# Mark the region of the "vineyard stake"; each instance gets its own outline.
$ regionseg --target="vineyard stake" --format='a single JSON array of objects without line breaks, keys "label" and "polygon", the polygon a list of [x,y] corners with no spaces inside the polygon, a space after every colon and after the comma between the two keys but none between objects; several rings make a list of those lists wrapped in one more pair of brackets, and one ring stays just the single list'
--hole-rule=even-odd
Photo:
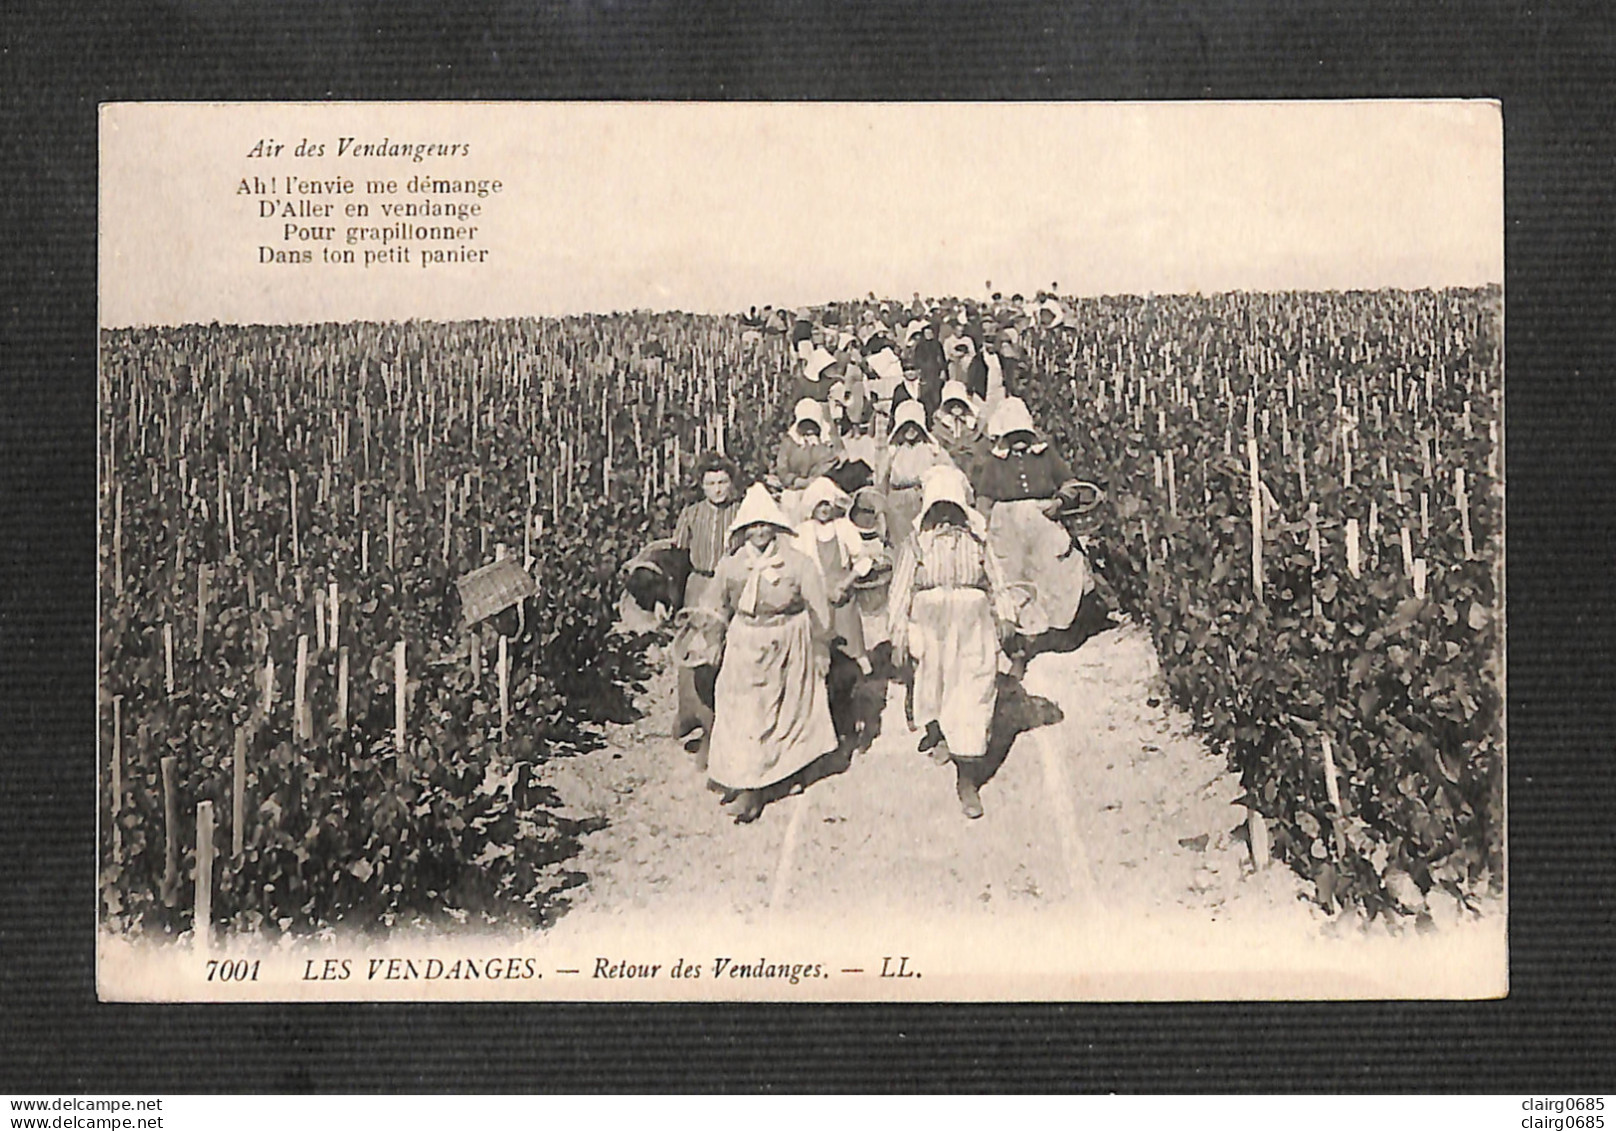
[{"label": "vineyard stake", "polygon": [[294,681],[294,722],[296,735],[300,740],[307,741],[313,736],[307,701],[307,684],[308,638],[307,634],[300,634],[298,638],[296,666]]},{"label": "vineyard stake", "polygon": [[502,634],[499,638],[497,662],[501,719],[501,740],[505,740],[508,735],[509,705],[508,687],[509,681],[509,659],[507,638]]},{"label": "vineyard stake", "polygon": [[362,574],[368,575],[369,563],[369,534],[368,530],[361,531],[361,549],[362,557],[361,570]]},{"label": "vineyard stake", "polygon": [[316,625],[315,650],[317,656],[326,650],[326,615],[323,591],[317,587],[313,593]]},{"label": "vineyard stake", "polygon": [[1263,602],[1263,560],[1262,556],[1263,518],[1263,508],[1257,438],[1253,436],[1247,440],[1247,447],[1250,481],[1250,496],[1252,539],[1253,594],[1258,604]]},{"label": "vineyard stake", "polygon": [[214,855],[214,814],[212,800],[204,800],[198,803],[196,820],[197,834],[196,850],[195,903],[193,930],[195,942],[204,952],[211,947],[212,902],[212,879]]},{"label": "vineyard stake", "polygon": [[1318,505],[1316,500],[1308,503],[1307,522],[1309,528],[1308,535],[1308,543],[1314,562],[1313,568],[1316,573],[1321,566],[1321,544],[1318,513]]},{"label": "vineyard stake", "polygon": [[1176,492],[1176,478],[1173,449],[1169,448],[1166,453],[1166,473],[1170,515],[1177,518]]},{"label": "vineyard stake", "polygon": [[471,668],[474,686],[480,685],[482,664],[481,637],[479,632],[474,632],[471,642],[471,650],[470,654]]},{"label": "vineyard stake", "polygon": [[247,746],[247,732],[243,727],[235,730],[232,773],[232,856],[239,859],[244,853],[245,835],[245,791]]},{"label": "vineyard stake", "polygon": [[1247,824],[1248,838],[1254,870],[1261,871],[1266,869],[1270,862],[1270,851],[1268,831],[1266,821],[1262,814],[1253,806],[1248,809]]},{"label": "vineyard stake", "polygon": [[111,787],[112,797],[111,810],[112,844],[113,858],[115,862],[121,859],[121,828],[118,821],[120,815],[123,792],[122,785],[121,728],[121,706],[123,695],[113,695],[113,724],[111,762]]},{"label": "vineyard stake", "polygon": [[407,679],[406,680],[406,655],[405,642],[399,639],[394,648],[395,716],[395,745],[401,759],[406,758],[405,740]]},{"label": "vineyard stake", "polygon": [[348,646],[342,646],[338,650],[337,702],[336,717],[336,725],[339,730],[345,730],[347,726],[348,705],[349,651]]},{"label": "vineyard stake", "polygon": [[1360,577],[1360,560],[1359,529],[1357,519],[1349,516],[1345,524],[1345,538],[1348,569],[1354,578]]},{"label": "vineyard stake", "polygon": [[300,564],[300,554],[297,499],[298,476],[295,470],[288,469],[290,489],[291,545],[293,564]]},{"label": "vineyard stake", "polygon": [[196,633],[196,659],[201,660],[203,656],[207,604],[208,600],[209,568],[206,563],[201,563],[198,568],[197,612]]},{"label": "vineyard stake", "polygon": [[1422,491],[1420,497],[1420,517],[1422,541],[1422,545],[1429,541],[1429,514],[1428,495],[1427,491]]},{"label": "vineyard stake", "polygon": [[337,648],[339,640],[339,611],[340,607],[337,582],[333,580],[329,583],[328,594],[329,645],[333,649]]},{"label": "vineyard stake", "polygon": [[1455,469],[1455,478],[1456,497],[1455,504],[1459,512],[1461,526],[1465,560],[1473,560],[1474,551],[1467,496],[1464,484],[1464,476],[1463,469]]},{"label": "vineyard stake", "polygon": [[165,691],[167,696],[171,698],[175,692],[172,625],[165,623],[163,627],[163,633],[165,656]]},{"label": "vineyard stake", "polygon": [[122,550],[123,515],[123,488],[121,482],[115,487],[114,500],[113,569],[114,594],[121,597],[123,589]]},{"label": "vineyard stake", "polygon": [[1328,735],[1321,735],[1322,756],[1324,765],[1325,783],[1329,802],[1337,814],[1344,815],[1339,792],[1337,771],[1333,755],[1333,747],[1331,739]]},{"label": "vineyard stake", "polygon": [[1414,559],[1413,577],[1414,593],[1417,598],[1423,599],[1426,595],[1427,567],[1426,559],[1420,557]]},{"label": "vineyard stake", "polygon": [[234,517],[233,494],[227,491],[224,495],[224,507],[227,531],[229,552],[232,558],[236,557],[237,551],[236,537],[234,523]]},{"label": "vineyard stake", "polygon": [[160,768],[164,799],[165,840],[164,873],[161,888],[161,897],[166,906],[173,906],[178,880],[178,847],[176,779],[176,756],[168,755],[161,758]]},{"label": "vineyard stake", "polygon": [[387,565],[390,570],[395,568],[395,562],[396,522],[394,501],[389,497],[386,507],[387,541]]}]

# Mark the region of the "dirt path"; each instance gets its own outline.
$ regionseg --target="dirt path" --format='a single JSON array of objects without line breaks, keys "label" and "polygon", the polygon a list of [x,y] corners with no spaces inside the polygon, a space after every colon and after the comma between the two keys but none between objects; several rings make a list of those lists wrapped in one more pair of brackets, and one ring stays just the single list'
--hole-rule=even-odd
[{"label": "dirt path", "polygon": [[673,680],[664,672],[646,693],[642,721],[612,730],[608,749],[553,765],[551,778],[574,816],[604,816],[607,825],[589,836],[575,865],[590,876],[563,922],[573,928],[598,917],[735,914],[748,921],[767,911],[860,907],[943,916],[962,911],[1059,909],[1140,915],[1190,909],[1213,921],[1246,915],[1307,923],[1316,917],[1296,897],[1300,883],[1283,867],[1252,876],[1243,845],[1228,835],[1239,821],[1238,782],[1188,729],[1187,720],[1161,697],[1156,662],[1146,633],[1126,625],[1093,636],[1073,652],[1038,655],[1029,666],[1021,697],[1010,691],[1012,714],[1024,727],[982,794],[986,817],[972,822],[960,814],[951,770],[918,753],[904,717],[902,686],[889,684],[879,734],[848,770],[774,803],[753,826],[734,826],[682,746],[670,738]]}]

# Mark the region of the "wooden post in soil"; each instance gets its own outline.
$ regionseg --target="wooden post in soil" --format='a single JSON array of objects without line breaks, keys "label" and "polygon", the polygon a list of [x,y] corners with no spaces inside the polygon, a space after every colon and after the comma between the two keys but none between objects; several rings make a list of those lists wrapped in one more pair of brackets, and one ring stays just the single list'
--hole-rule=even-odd
[{"label": "wooden post in soil", "polygon": [[362,557],[361,566],[361,571],[363,575],[368,575],[369,563],[369,530],[364,530],[361,534],[361,553]]},{"label": "wooden post in soil", "polygon": [[1175,518],[1177,517],[1176,489],[1176,477],[1174,452],[1171,446],[1166,453],[1166,475],[1170,515]]},{"label": "wooden post in soil", "polygon": [[197,609],[196,628],[196,659],[201,660],[204,653],[204,644],[210,570],[206,563],[200,563],[198,569]]},{"label": "wooden post in soil", "polygon": [[339,645],[339,602],[337,581],[329,581],[327,607],[328,611],[329,633],[329,645],[334,651]]},{"label": "wooden post in soil", "polygon": [[1413,579],[1414,595],[1422,600],[1426,595],[1427,581],[1427,566],[1426,559],[1422,557],[1414,558],[1413,569]]},{"label": "wooden post in soil", "polygon": [[1463,468],[1455,470],[1455,504],[1460,516],[1465,561],[1470,561],[1474,556],[1474,550]]},{"label": "wooden post in soil", "polygon": [[443,529],[442,552],[443,559],[446,564],[450,561],[450,543],[453,508],[454,482],[451,478],[445,485],[445,499]]},{"label": "wooden post in soil", "polygon": [[232,856],[239,859],[243,855],[245,846],[245,791],[248,736],[245,727],[235,730],[232,766]]},{"label": "wooden post in soil", "polygon": [[111,834],[113,861],[121,861],[121,826],[119,822],[123,798],[121,740],[121,706],[123,695],[113,695],[113,722],[110,775],[111,779]]},{"label": "wooden post in soil", "polygon": [[474,688],[480,686],[482,665],[481,634],[474,630],[471,641],[470,657],[472,677],[474,684]]},{"label": "wooden post in soil", "polygon": [[115,487],[114,500],[113,563],[113,583],[115,596],[121,597],[123,588],[122,549],[123,514],[123,490],[121,482]]},{"label": "wooden post in soil", "polygon": [[1360,558],[1359,527],[1356,517],[1349,517],[1345,523],[1345,539],[1348,570],[1354,578],[1360,577]]},{"label": "wooden post in soil", "polygon": [[164,874],[162,879],[160,896],[165,906],[173,907],[177,890],[179,861],[178,840],[178,803],[176,793],[176,756],[169,755],[161,758],[160,768],[163,797],[165,832]]},{"label": "wooden post in soil", "polygon": [[396,517],[394,499],[388,498],[386,506],[387,543],[387,564],[389,569],[395,568],[396,558],[395,554],[396,534]]},{"label": "wooden post in soil", "polygon": [[1255,806],[1248,808],[1247,823],[1248,838],[1254,869],[1258,871],[1266,869],[1270,862],[1270,850],[1268,829],[1265,819]]},{"label": "wooden post in soil", "polygon": [[288,469],[290,491],[291,547],[293,564],[300,564],[300,547],[297,500],[298,477],[296,471],[292,469]]},{"label": "wooden post in soil", "polygon": [[163,635],[165,659],[165,692],[168,697],[172,697],[175,692],[175,683],[173,649],[173,636],[171,623],[164,623],[163,628]]},{"label": "wooden post in soil", "polygon": [[1322,756],[1324,767],[1325,784],[1329,803],[1337,815],[1344,815],[1339,791],[1338,776],[1333,755],[1333,746],[1331,738],[1327,735],[1321,735]]},{"label": "wooden post in soil", "polygon": [[498,655],[497,659],[501,728],[500,732],[502,741],[508,737],[509,706],[509,662],[508,641],[505,635],[500,635],[498,645]]},{"label": "wooden post in soil", "polygon": [[1411,537],[1409,528],[1405,525],[1400,528],[1400,543],[1405,575],[1412,578],[1414,571],[1414,556],[1412,550]]},{"label": "wooden post in soil", "polygon": [[406,757],[406,731],[407,691],[406,648],[404,640],[399,640],[394,647],[394,668],[395,716],[394,737],[395,747],[401,760]]},{"label": "wooden post in soil", "polygon": [[214,814],[212,800],[203,800],[198,804],[196,820],[195,883],[195,909],[193,923],[194,944],[204,952],[211,948],[212,902],[212,880],[214,856]]},{"label": "wooden post in soil", "polygon": [[341,646],[337,651],[338,659],[337,672],[336,707],[335,725],[338,730],[345,730],[347,726],[349,667],[350,663],[348,646]]},{"label": "wooden post in soil", "polygon": [[1249,468],[1252,545],[1252,572],[1253,594],[1257,603],[1261,604],[1263,600],[1263,504],[1257,439],[1253,436],[1247,439],[1247,451]]},{"label": "wooden post in soil", "polygon": [[307,700],[307,676],[308,638],[307,634],[300,634],[298,638],[294,684],[294,724],[296,737],[303,742],[309,740],[312,736]]},{"label": "wooden post in soil", "polygon": [[326,621],[325,594],[321,588],[316,587],[313,594],[316,624],[315,647],[315,654],[320,655],[326,650]]}]

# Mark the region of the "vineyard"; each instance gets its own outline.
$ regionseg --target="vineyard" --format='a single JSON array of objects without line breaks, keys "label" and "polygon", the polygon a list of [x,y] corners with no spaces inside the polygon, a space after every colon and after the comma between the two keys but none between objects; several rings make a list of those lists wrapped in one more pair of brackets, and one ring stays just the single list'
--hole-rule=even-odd
[{"label": "vineyard", "polygon": [[[728,318],[630,314],[481,323],[105,330],[101,361],[102,890],[106,917],[120,931],[170,933],[191,929],[198,905],[214,925],[267,933],[416,922],[549,922],[582,876],[568,866],[586,826],[560,817],[544,764],[599,744],[602,724],[631,717],[650,638],[616,632],[619,564],[671,528],[702,450],[727,449],[748,477],[762,475],[790,409],[787,343]],[[1500,320],[1497,291],[1067,300],[1065,325],[1024,327],[1025,365],[1014,387],[1082,473],[1109,489],[1085,536],[1113,602],[1150,624],[1171,692],[1242,776],[1254,855],[1271,854],[1311,880],[1322,905],[1418,913],[1434,889],[1466,901],[1502,879]],[[456,578],[504,556],[528,565],[539,595],[468,631],[456,606]],[[821,321],[849,324],[872,303],[821,309]]]}]

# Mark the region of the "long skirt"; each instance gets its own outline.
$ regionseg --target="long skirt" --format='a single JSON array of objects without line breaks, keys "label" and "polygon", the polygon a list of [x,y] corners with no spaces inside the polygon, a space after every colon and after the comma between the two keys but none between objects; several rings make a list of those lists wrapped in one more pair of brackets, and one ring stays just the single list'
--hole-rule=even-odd
[{"label": "long skirt", "polygon": [[922,503],[922,488],[918,485],[906,487],[890,487],[885,496],[888,513],[888,535],[894,547],[898,546],[913,532],[913,525],[919,514]]},{"label": "long skirt", "polygon": [[863,627],[863,618],[856,598],[851,591],[844,604],[832,608],[832,633],[843,641],[837,646],[842,653],[855,661],[866,654],[866,644]]},{"label": "long skirt", "polygon": [[1083,596],[1095,586],[1085,558],[1063,526],[1045,516],[1041,508],[1046,500],[1018,500],[994,504],[989,522],[989,545],[1001,562],[1007,582],[1021,590],[1025,598],[1018,604],[1017,627],[1025,635],[1036,636],[1052,628],[1064,629],[1072,624]]},{"label": "long skirt", "polygon": [[[677,715],[674,730],[675,737],[683,737],[700,727],[710,735],[713,719],[713,702],[716,668],[709,666],[692,667],[678,666],[677,670]],[[712,583],[713,578],[692,572],[687,580],[683,607],[690,608],[699,605]]]},{"label": "long skirt", "polygon": [[817,668],[809,614],[803,612],[785,617],[754,620],[738,615],[729,623],[723,662],[716,681],[714,718],[708,773],[716,783],[732,789],[758,789],[783,780],[839,746],[829,711],[826,680]]},{"label": "long skirt", "polygon": [[953,755],[964,758],[984,756],[996,699],[996,679],[1000,649],[988,594],[981,589],[963,587],[920,590],[913,598],[908,644],[915,659],[914,686],[914,719],[919,726],[936,720]]}]

